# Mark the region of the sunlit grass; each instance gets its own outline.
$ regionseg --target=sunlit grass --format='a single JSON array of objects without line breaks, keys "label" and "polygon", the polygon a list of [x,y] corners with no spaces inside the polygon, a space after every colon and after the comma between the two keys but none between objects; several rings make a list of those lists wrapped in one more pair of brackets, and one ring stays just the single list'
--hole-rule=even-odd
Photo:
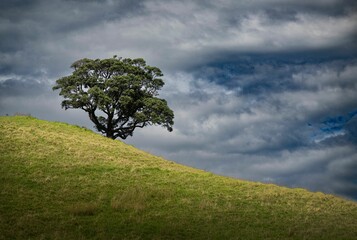
[{"label": "sunlit grass", "polygon": [[357,239],[357,203],[321,193],[312,193],[302,189],[292,189],[223,177],[177,164],[149,154],[121,142],[108,139],[83,128],[62,123],[47,122],[30,117],[0,117],[0,239]]}]

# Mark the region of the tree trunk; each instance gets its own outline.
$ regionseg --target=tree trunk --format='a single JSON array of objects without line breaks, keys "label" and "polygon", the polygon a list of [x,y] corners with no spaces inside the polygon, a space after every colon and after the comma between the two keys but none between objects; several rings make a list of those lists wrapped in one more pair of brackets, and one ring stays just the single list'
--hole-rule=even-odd
[{"label": "tree trunk", "polygon": [[113,139],[115,139],[114,134],[114,132],[109,130],[106,132],[106,137]]}]

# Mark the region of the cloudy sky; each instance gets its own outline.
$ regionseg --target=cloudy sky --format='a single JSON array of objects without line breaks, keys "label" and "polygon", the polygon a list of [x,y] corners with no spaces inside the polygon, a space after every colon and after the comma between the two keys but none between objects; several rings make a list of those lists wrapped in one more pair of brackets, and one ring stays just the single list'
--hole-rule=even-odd
[{"label": "cloudy sky", "polygon": [[133,58],[143,57],[149,65],[160,67],[164,74],[165,86],[159,94],[166,99],[175,113],[174,131],[170,133],[160,127],[149,127],[135,132],[133,137],[125,141],[142,149],[174,161],[223,175],[293,187],[300,187],[339,195],[357,200],[357,2],[353,0],[220,0],[194,1],[144,0],[140,1],[120,0],[95,1],[73,0],[1,0],[0,5],[0,115],[26,113],[42,119],[66,122],[92,128],[92,124],[84,112],[77,110],[63,110],[60,106],[61,98],[51,89],[56,79],[71,74],[70,63],[82,58],[108,58],[114,55]]}]

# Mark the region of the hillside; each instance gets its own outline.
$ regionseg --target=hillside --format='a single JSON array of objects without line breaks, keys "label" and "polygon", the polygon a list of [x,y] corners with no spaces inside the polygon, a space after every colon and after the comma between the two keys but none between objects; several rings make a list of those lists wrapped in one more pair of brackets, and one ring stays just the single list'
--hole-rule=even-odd
[{"label": "hillside", "polygon": [[149,154],[121,142],[108,139],[83,128],[62,123],[44,121],[29,117],[0,117],[0,239],[357,239],[357,203],[321,193],[312,193],[302,189],[292,189],[223,177],[177,164]]}]

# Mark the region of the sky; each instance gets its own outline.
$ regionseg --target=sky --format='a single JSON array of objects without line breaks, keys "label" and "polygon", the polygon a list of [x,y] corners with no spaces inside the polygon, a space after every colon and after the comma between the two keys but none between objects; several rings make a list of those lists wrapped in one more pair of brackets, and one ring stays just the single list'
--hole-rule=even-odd
[{"label": "sky", "polygon": [[176,162],[222,175],[231,177],[323,192],[357,200],[357,2],[353,0],[209,0],[203,1],[137,0],[106,1],[62,0],[1,0],[0,5],[0,115],[28,114],[41,119],[65,122],[93,129],[93,125],[84,111],[60,109],[62,98],[51,89],[57,79],[71,74],[70,64],[82,58],[108,58],[115,56],[145,59],[148,65],[159,67],[164,74],[165,85],[160,92],[160,97],[165,98],[175,114],[174,132],[169,133],[164,128],[152,126],[135,131],[133,137],[124,141],[141,149]]}]

